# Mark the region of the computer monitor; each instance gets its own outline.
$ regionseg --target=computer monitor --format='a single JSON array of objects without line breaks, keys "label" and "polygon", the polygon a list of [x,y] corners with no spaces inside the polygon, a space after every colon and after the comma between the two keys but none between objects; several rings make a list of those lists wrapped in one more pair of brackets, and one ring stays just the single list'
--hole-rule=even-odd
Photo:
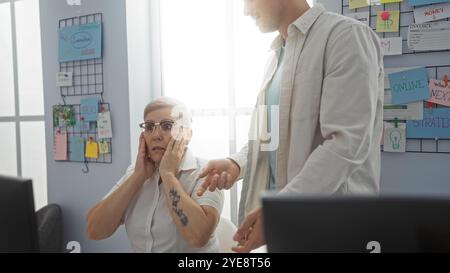
[{"label": "computer monitor", "polygon": [[322,253],[363,252],[367,253],[380,252],[384,253],[401,252],[450,252],[450,199],[444,198],[396,197],[338,198],[334,197],[326,198],[311,198],[271,196],[267,195],[262,198],[263,207],[265,236],[268,252],[305,253]]},{"label": "computer monitor", "polygon": [[1,221],[0,228],[0,253],[17,252],[39,252],[39,242],[36,219],[32,183],[31,179],[26,179],[3,176],[0,175],[0,217]]}]

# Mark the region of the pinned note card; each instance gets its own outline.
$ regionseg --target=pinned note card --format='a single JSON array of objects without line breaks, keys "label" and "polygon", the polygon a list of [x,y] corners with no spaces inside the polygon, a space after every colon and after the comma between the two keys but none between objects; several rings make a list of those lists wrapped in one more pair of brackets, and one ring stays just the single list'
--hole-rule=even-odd
[{"label": "pinned note card", "polygon": [[99,102],[97,98],[84,98],[86,99],[81,99],[80,104],[80,115],[84,117],[85,121],[97,121],[98,117],[99,108],[98,106]]},{"label": "pinned note card", "polygon": [[358,8],[367,7],[370,5],[370,1],[368,0],[349,0],[349,9],[354,9]]},{"label": "pinned note card", "polygon": [[377,16],[376,28],[376,32],[398,32],[399,30],[399,23],[400,13],[398,10],[394,11],[388,10],[386,11],[378,11]]},{"label": "pinned note card", "polygon": [[108,142],[104,141],[105,140],[100,140],[99,145],[99,153],[101,154],[105,154],[109,153],[109,147]]},{"label": "pinned note card", "polygon": [[98,143],[94,141],[91,139],[89,139],[86,144],[86,150],[85,157],[88,158],[97,159],[98,157]]},{"label": "pinned note card", "polygon": [[83,24],[70,26],[59,29],[59,62],[63,62],[83,60],[98,58],[102,57],[102,27],[101,23],[90,23],[88,24]]},{"label": "pinned note card", "polygon": [[414,13],[415,23],[422,23],[439,20],[443,19],[448,18],[450,17],[450,3],[440,3],[442,4],[437,4],[428,6],[418,7],[414,8]]},{"label": "pinned note card", "polygon": [[383,146],[383,152],[406,152],[406,124],[401,122],[397,122],[397,124],[389,122],[384,122]]},{"label": "pinned note card", "polygon": [[60,131],[56,131],[54,138],[54,145],[53,150],[54,160],[61,161],[67,160],[67,134],[64,130],[64,132]]},{"label": "pinned note card", "polygon": [[434,103],[446,106],[450,106],[450,85],[448,82],[447,84],[443,81],[432,79],[431,79],[429,83],[429,90],[431,97],[428,101]]},{"label": "pinned note card", "polygon": [[58,105],[53,107],[53,121],[54,127],[70,127],[75,125],[75,120],[72,106],[71,106]]},{"label": "pinned note card", "polygon": [[450,21],[440,21],[438,22],[434,22],[418,24],[410,24],[408,31],[408,49],[416,51],[425,51],[446,50],[450,50]]},{"label": "pinned note card", "polygon": [[369,21],[370,15],[369,11],[365,11],[367,12],[363,12],[349,13],[345,14],[345,16],[352,18],[361,22],[367,25],[369,25]]},{"label": "pinned note card", "polygon": [[450,108],[434,108],[430,111],[429,109],[424,109],[424,119],[419,121],[407,121],[407,138],[428,138],[432,139],[436,138],[443,139],[450,139]]},{"label": "pinned note card", "polygon": [[84,162],[85,161],[84,152],[85,145],[84,144],[84,140],[82,137],[76,136],[70,136],[69,138],[70,146],[69,144],[70,149],[69,158],[70,161],[80,162]]},{"label": "pinned note card", "polygon": [[97,123],[98,133],[98,137],[99,139],[108,138],[112,138],[111,119],[110,112],[101,112],[103,113],[99,113]]},{"label": "pinned note card", "polygon": [[408,0],[409,7],[410,6],[418,6],[432,4],[439,3],[450,2],[450,0]]},{"label": "pinned note card", "polygon": [[56,79],[57,77],[56,83],[58,87],[65,87],[72,86],[73,84],[73,72],[57,72]]},{"label": "pinned note card", "polygon": [[402,55],[403,39],[402,37],[393,37],[391,38],[382,38],[380,39],[380,43],[383,54],[383,55],[387,56],[394,55]]},{"label": "pinned note card", "polygon": [[81,132],[88,132],[90,129],[90,124],[89,122],[85,120],[84,116],[79,116],[76,122],[75,126],[75,130]]},{"label": "pinned note card", "polygon": [[389,78],[390,86],[392,97],[392,104],[401,104],[429,99],[430,95],[428,89],[428,73],[426,68],[419,68],[405,71],[389,74]]}]

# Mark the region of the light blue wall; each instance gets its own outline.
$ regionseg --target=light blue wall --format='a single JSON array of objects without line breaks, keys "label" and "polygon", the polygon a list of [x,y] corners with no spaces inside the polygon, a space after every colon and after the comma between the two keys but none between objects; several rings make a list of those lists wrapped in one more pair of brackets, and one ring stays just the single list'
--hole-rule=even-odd
[{"label": "light blue wall", "polygon": [[[450,195],[450,179],[448,175],[448,171],[450,162],[450,154],[401,153],[403,154],[382,153],[382,158],[381,181],[381,194],[419,195]],[[385,57],[385,67],[399,67],[418,66],[441,65],[450,65],[450,52],[427,53]],[[318,0],[328,10],[340,13],[341,9],[341,0]]]},{"label": "light blue wall", "polygon": [[[126,7],[125,0],[82,0],[82,7],[69,7],[64,0],[40,0],[40,9],[42,49],[43,55],[44,91],[46,133],[48,180],[48,203],[56,203],[62,206],[64,221],[64,245],[69,241],[77,241],[81,243],[81,252],[130,252],[130,247],[123,228],[120,228],[112,238],[99,242],[88,240],[85,231],[85,220],[88,209],[108,192],[130,164],[130,126],[126,26]],[[104,47],[104,74],[105,90],[104,97],[105,101],[111,103],[113,134],[113,164],[89,164],[90,171],[87,175],[82,173],[83,164],[77,163],[63,163],[54,161],[51,148],[53,144],[52,133],[52,106],[61,102],[58,89],[55,83],[55,75],[59,69],[58,58],[58,19],[88,14],[97,12],[103,13]],[[79,97],[68,98],[67,103],[79,103]]]}]

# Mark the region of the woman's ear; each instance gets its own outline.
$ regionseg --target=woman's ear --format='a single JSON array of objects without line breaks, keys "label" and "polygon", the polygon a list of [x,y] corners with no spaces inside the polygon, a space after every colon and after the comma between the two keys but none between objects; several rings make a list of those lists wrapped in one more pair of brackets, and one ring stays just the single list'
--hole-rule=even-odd
[{"label": "woman's ear", "polygon": [[193,133],[191,128],[187,128],[189,129],[186,129],[185,136],[185,138],[187,142],[186,141],[186,146],[188,146],[192,138]]}]

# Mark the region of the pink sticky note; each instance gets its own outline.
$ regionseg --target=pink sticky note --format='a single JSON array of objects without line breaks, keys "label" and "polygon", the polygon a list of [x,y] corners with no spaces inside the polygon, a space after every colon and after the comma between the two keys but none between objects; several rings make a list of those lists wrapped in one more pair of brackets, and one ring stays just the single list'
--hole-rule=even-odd
[{"label": "pink sticky note", "polygon": [[450,106],[450,84],[446,86],[445,82],[440,80],[430,79],[429,85],[429,89],[431,97],[431,98],[426,101],[446,106]]},{"label": "pink sticky note", "polygon": [[57,132],[55,133],[54,142],[54,150],[53,152],[54,156],[54,160],[67,160],[67,133],[65,132]]}]

